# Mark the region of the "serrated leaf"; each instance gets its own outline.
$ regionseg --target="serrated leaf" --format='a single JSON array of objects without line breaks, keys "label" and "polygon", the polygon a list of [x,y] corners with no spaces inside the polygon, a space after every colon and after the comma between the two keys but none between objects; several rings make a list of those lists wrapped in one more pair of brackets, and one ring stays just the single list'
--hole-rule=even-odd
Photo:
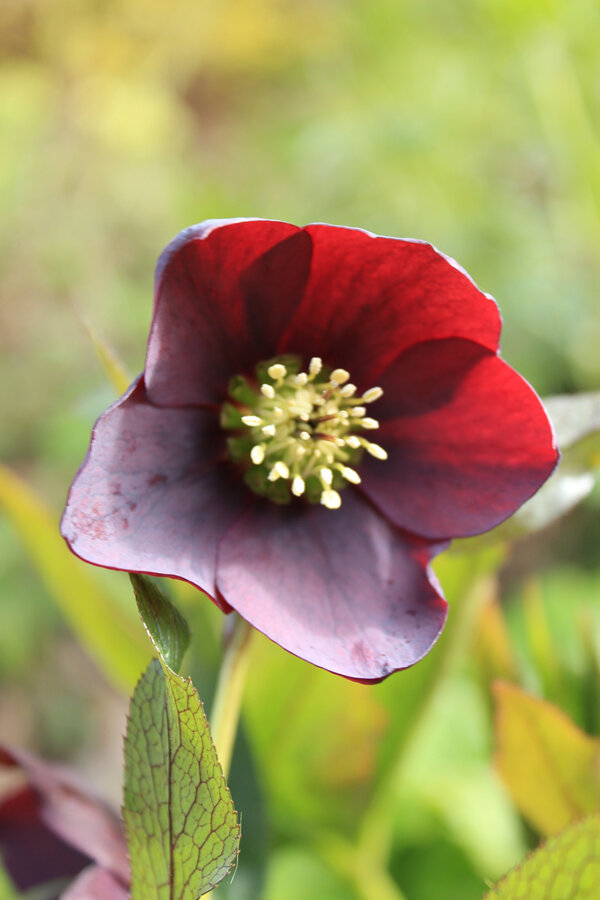
[{"label": "serrated leaf", "polygon": [[543,834],[552,834],[576,819],[600,809],[600,740],[589,737],[574,724],[557,706],[528,694],[516,686],[500,682],[493,687],[497,704],[496,727],[496,765],[517,807],[533,826]]},{"label": "serrated leaf", "polygon": [[130,691],[147,664],[149,655],[144,636],[134,618],[126,616],[88,573],[87,567],[69,551],[60,535],[57,520],[31,488],[9,469],[0,464],[0,505],[17,531],[34,565],[56,603],[77,636],[108,678],[120,689]]},{"label": "serrated leaf", "polygon": [[504,878],[483,900],[596,900],[600,895],[600,816],[594,815],[572,825],[550,839]]},{"label": "serrated leaf", "polygon": [[138,685],[132,700],[125,744],[125,769],[124,818],[131,860],[133,900],[193,900],[210,890],[224,878],[238,856],[239,826],[231,798],[213,745],[201,702],[193,686],[153,659]]},{"label": "serrated leaf", "polygon": [[183,657],[190,641],[190,632],[187,622],[155,582],[145,575],[129,573],[141,618],[155,648],[165,663],[175,672],[179,671]]}]

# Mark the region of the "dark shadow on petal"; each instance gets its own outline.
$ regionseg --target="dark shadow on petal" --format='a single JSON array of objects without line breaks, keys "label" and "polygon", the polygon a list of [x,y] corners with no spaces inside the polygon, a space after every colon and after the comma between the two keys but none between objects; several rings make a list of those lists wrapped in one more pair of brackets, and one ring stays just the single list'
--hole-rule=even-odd
[{"label": "dark shadow on petal", "polygon": [[240,285],[246,301],[247,329],[255,347],[258,359],[268,359],[276,353],[280,338],[302,299],[309,276],[312,251],[312,241],[307,231],[298,231],[263,254],[249,266],[241,276]]},{"label": "dark shadow on petal", "polygon": [[365,456],[361,468],[362,490],[394,524],[429,538],[470,536],[488,530],[516,511],[547,479],[557,463],[558,453],[552,428],[540,400],[530,386],[498,356],[465,340],[431,341],[412,347],[397,360],[382,380],[386,393],[373,407],[373,414],[382,419],[376,440],[388,451],[389,459],[383,462]]}]

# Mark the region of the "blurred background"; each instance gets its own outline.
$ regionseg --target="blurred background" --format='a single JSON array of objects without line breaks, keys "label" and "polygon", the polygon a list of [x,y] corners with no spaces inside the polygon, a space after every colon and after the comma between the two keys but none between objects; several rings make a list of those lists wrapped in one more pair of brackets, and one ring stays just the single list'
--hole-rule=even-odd
[{"label": "blurred background", "polygon": [[[109,342],[133,376],[143,367],[156,257],[176,232],[208,217],[250,216],[360,226],[381,234],[425,239],[458,260],[500,304],[504,319],[502,353],[542,394],[600,390],[600,53],[600,8],[594,0],[211,0],[2,0],[0,8],[0,459],[35,491],[57,521],[71,479],[86,452],[91,424],[115,394],[97,362],[84,322]],[[120,744],[126,700],[98,671],[53,595],[51,579],[41,578],[11,519],[0,515],[0,736],[54,757],[75,759],[101,788],[118,800]],[[551,635],[570,630],[576,610],[597,606],[600,574],[597,490],[584,506],[540,536],[517,545],[502,573],[501,593],[529,683],[559,700],[580,725],[590,725],[583,685],[581,631],[567,640],[561,677],[553,672]],[[528,839],[505,810],[498,815],[496,858],[477,848],[478,812],[457,818],[432,801],[429,788],[411,809],[412,832],[405,821],[394,823],[398,877],[411,885],[410,900],[434,897],[417,860],[441,858],[456,877],[457,898],[480,897],[483,875],[494,877],[518,858]],[[284,771],[238,780],[249,794],[248,820],[261,795],[271,824],[254,830],[256,867],[264,869],[264,846],[283,847],[283,863],[269,877],[270,900],[293,900],[296,871],[311,875],[302,896],[347,897],[316,860],[296,851],[285,810],[310,830],[314,821],[327,822],[320,779],[290,787],[319,740],[303,737],[294,751],[280,735]],[[289,685],[312,679],[344,703],[352,696],[353,714],[339,734],[324,709],[318,727],[329,729],[336,766],[338,806],[346,782],[363,791],[390,710],[402,705],[402,685],[372,691],[311,671],[261,643],[261,651]],[[452,710],[472,710],[461,751],[489,760],[489,712],[472,679],[459,680],[434,720],[441,734]],[[219,617],[181,588],[179,598],[208,639],[194,677],[208,698],[218,656]],[[271,738],[256,722],[262,675],[250,693],[247,738],[242,739],[248,771]],[[133,614],[124,576],[97,577],[126,615]],[[542,677],[530,644],[545,634],[549,675]],[[472,670],[476,644],[462,649],[463,669]],[[483,780],[477,802],[495,808]],[[314,731],[315,709],[310,704],[301,713]],[[246,896],[242,868],[235,897]],[[444,900],[455,897],[449,875]]]}]

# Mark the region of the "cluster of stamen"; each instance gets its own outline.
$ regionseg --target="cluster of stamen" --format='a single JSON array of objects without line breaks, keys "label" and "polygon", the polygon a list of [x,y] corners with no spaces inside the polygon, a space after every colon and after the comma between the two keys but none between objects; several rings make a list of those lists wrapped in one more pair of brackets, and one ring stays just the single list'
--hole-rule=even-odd
[{"label": "cluster of stamen", "polygon": [[230,456],[245,466],[245,480],[255,492],[280,503],[289,502],[293,494],[336,510],[341,504],[340,490],[348,484],[359,484],[361,479],[355,467],[365,451],[377,459],[385,460],[388,454],[381,446],[367,439],[364,433],[379,428],[379,421],[367,415],[367,406],[383,395],[380,387],[374,387],[357,396],[357,387],[350,382],[350,373],[343,369],[325,369],[320,358],[311,358],[307,371],[300,371],[300,360],[295,357],[281,357],[258,366],[256,387],[241,377],[234,378],[229,386],[233,403],[224,403],[221,419],[223,427],[239,430],[239,435],[228,440]]}]

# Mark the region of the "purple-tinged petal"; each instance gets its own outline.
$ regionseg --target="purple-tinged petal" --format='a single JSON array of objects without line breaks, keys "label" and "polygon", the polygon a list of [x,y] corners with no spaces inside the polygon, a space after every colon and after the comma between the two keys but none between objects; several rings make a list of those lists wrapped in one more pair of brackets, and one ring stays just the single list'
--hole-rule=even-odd
[{"label": "purple-tinged petal", "polygon": [[41,884],[74,877],[90,862],[90,854],[83,854],[66,843],[49,828],[42,819],[40,798],[30,787],[26,786],[0,800],[0,856],[12,880],[19,890],[24,891]]},{"label": "purple-tinged petal", "polygon": [[390,455],[385,463],[366,456],[361,466],[362,489],[393,523],[426,537],[473,535],[492,528],[512,513],[548,479],[559,457],[552,428],[540,400],[528,383],[497,355],[472,342],[458,339],[426,342],[413,347],[400,356],[380,380],[385,395],[372,408],[382,424],[375,437]]},{"label": "purple-tinged petal", "polygon": [[282,508],[260,501],[235,524],[222,541],[218,558],[217,584],[228,603],[255,627],[284,648],[318,666],[358,681],[377,681],[394,671],[414,664],[430,650],[445,623],[446,605],[423,561],[424,550],[385,521],[359,494],[350,489],[344,492],[342,509],[332,512],[320,506],[293,506]]},{"label": "purple-tinged petal", "polygon": [[38,801],[40,819],[50,831],[68,845],[103,866],[109,869],[127,883],[129,879],[129,866],[125,841],[119,820],[108,807],[81,785],[74,775],[62,767],[45,762],[22,750],[0,746],[0,765],[19,767],[24,773]]},{"label": "purple-tinged petal", "polygon": [[208,222],[182,233],[163,253],[157,269],[155,309],[149,341],[145,375],[149,399],[158,405],[175,406],[221,403],[225,398],[229,379],[236,374],[250,373],[257,362],[273,355],[279,338],[301,299],[309,273],[312,244],[309,235],[294,226],[275,221],[247,220],[229,222]]},{"label": "purple-tinged petal", "polygon": [[493,350],[497,350],[501,321],[496,302],[479,290],[467,274],[454,262],[427,243],[375,236],[362,230],[312,224],[306,228],[313,241],[311,273],[304,299],[280,344],[279,351],[321,356],[329,365],[346,367],[361,389],[370,387],[403,350],[421,341],[451,337],[467,338]]},{"label": "purple-tinged petal", "polygon": [[107,870],[97,866],[91,866],[83,871],[79,876],[61,896],[60,900],[129,900],[130,894],[116,878]]},{"label": "purple-tinged petal", "polygon": [[148,401],[143,381],[139,381],[125,396],[100,417],[95,427],[88,455],[72,486],[61,526],[63,535],[75,553],[89,562],[110,568],[175,576],[192,582],[214,596],[215,566],[218,540],[247,504],[249,493],[224,457],[224,437],[214,412],[202,409],[166,409],[153,406]]}]

